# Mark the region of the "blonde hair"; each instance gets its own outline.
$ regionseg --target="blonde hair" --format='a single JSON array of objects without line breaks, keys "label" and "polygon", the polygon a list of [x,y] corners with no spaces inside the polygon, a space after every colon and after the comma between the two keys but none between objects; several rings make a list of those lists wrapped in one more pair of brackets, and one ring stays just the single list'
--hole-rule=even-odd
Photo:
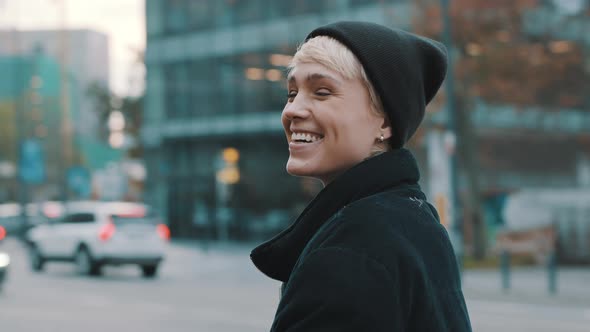
[{"label": "blonde hair", "polygon": [[[289,72],[298,64],[303,63],[317,63],[340,74],[346,79],[360,79],[363,84],[369,93],[371,110],[378,115],[388,119],[379,96],[370,82],[364,69],[357,57],[345,46],[334,38],[326,36],[317,36],[308,40],[299,46],[288,67]],[[380,153],[389,150],[389,146],[386,142],[382,144],[376,144],[374,149],[371,154],[372,155]]]}]

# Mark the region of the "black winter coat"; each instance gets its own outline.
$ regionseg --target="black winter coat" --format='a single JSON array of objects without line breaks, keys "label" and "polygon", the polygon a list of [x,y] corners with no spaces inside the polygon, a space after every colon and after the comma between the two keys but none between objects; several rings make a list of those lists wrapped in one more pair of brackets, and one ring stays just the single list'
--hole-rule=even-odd
[{"label": "black winter coat", "polygon": [[340,332],[347,331],[364,332],[393,331],[456,332],[471,331],[470,321],[462,292],[458,267],[446,230],[440,223],[436,210],[428,203],[418,184],[419,172],[414,158],[408,150],[402,149],[378,155],[362,162],[345,172],[323,189],[290,227],[271,240],[254,249],[251,254],[254,264],[269,277],[283,282],[282,295],[271,330],[292,332],[305,331]]}]

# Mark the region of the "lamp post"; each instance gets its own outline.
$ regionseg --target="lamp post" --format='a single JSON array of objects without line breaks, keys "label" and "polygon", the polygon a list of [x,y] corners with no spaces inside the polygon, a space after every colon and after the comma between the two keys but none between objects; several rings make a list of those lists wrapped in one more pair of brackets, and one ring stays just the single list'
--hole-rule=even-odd
[{"label": "lamp post", "polygon": [[62,119],[61,124],[62,153],[61,164],[61,175],[62,199],[64,202],[68,200],[69,196],[68,192],[67,173],[72,161],[72,142],[71,138],[73,133],[73,128],[70,119],[69,91],[68,70],[68,34],[66,30],[67,18],[67,4],[66,0],[54,0],[58,6],[60,20],[59,33],[60,82],[60,99],[61,115]]},{"label": "lamp post", "polygon": [[[18,196],[18,200],[20,207],[20,222],[21,228],[18,235],[23,235],[24,228],[21,227],[27,223],[26,207],[28,200],[27,185],[22,176],[22,170],[20,167],[23,157],[22,152],[22,143],[26,137],[23,111],[24,107],[25,93],[21,96],[21,91],[27,91],[24,86],[23,79],[23,65],[15,58],[15,64],[13,68],[11,80],[13,85],[14,97],[13,111],[15,124],[14,146],[16,157],[15,163],[18,167],[16,177],[16,183]],[[11,47],[11,50],[15,56],[21,52],[20,46],[20,33],[17,26],[12,31],[12,35],[9,42]],[[20,17],[20,7],[16,5],[14,15],[15,21],[16,26]],[[2,1],[0,7],[7,5]]]},{"label": "lamp post", "polygon": [[441,0],[441,12],[443,20],[443,42],[447,48],[448,52],[448,65],[445,85],[447,121],[447,134],[450,139],[452,145],[450,159],[450,191],[451,195],[449,204],[451,208],[450,210],[452,223],[451,232],[451,239],[459,265],[462,270],[463,260],[463,229],[461,213],[459,213],[458,175],[457,166],[456,139],[457,135],[456,106],[454,80],[454,69],[453,46],[449,9],[450,5],[450,0]]},{"label": "lamp post", "polygon": [[231,147],[222,149],[218,162],[218,169],[216,175],[216,188],[217,210],[216,216],[218,239],[224,242],[229,239],[229,224],[233,218],[233,211],[231,209],[231,202],[233,185],[239,182],[240,178],[238,163],[240,155],[238,150]]}]

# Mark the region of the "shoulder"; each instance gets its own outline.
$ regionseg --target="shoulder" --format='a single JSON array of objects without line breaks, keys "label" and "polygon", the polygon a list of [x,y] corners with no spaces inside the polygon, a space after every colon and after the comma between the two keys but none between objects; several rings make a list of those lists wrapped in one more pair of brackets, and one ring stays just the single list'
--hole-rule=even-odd
[{"label": "shoulder", "polygon": [[427,228],[435,231],[441,228],[436,212],[429,203],[410,194],[401,194],[393,192],[382,192],[354,202],[345,206],[340,210],[317,232],[319,237],[323,236],[335,241],[352,242],[366,240],[376,244],[388,245],[396,242],[401,250],[412,244],[406,242],[405,238],[415,236],[417,232],[423,231]]},{"label": "shoulder", "polygon": [[348,205],[336,214],[330,222],[334,224],[332,231],[338,233],[340,229],[357,228],[361,234],[366,232],[378,239],[386,240],[385,236],[399,240],[401,244],[412,246],[417,238],[447,237],[446,229],[441,225],[437,211],[426,199],[421,191],[386,191],[365,198]]},{"label": "shoulder", "polygon": [[422,257],[425,253],[423,249],[416,246],[416,243],[428,241],[446,237],[446,232],[428,203],[410,195],[402,195],[383,192],[354,202],[344,207],[319,229],[313,239],[309,242],[305,252],[309,253],[316,249],[327,248],[338,248],[362,255],[382,264],[388,268],[402,266],[410,270],[422,270]]},{"label": "shoulder", "polygon": [[426,200],[422,191],[401,190],[399,191],[386,191],[375,194],[354,202],[346,206],[341,212],[341,216],[349,220],[356,220],[363,219],[363,216],[369,216],[380,222],[390,223],[394,220],[396,221],[412,219],[412,220],[431,221],[438,223],[438,216],[435,210]]},{"label": "shoulder", "polygon": [[274,322],[275,330],[290,330],[295,326],[294,331],[308,331],[329,326],[338,331],[360,331],[364,330],[379,331],[391,328],[395,330],[403,330],[404,323],[402,317],[408,317],[410,310],[409,306],[402,306],[398,287],[397,274],[391,274],[384,265],[369,257],[358,252],[346,248],[331,247],[327,248],[319,248],[309,253],[292,274],[284,289]]},{"label": "shoulder", "polygon": [[[407,203],[397,197],[392,210],[392,204],[381,204],[381,198],[376,195],[355,202],[346,206],[328,220],[317,232],[308,244],[302,258],[303,259],[312,254],[325,253],[329,255],[339,255],[349,257],[355,256],[364,257],[369,261],[386,266],[394,261],[398,264],[407,260],[406,258],[414,255],[413,244],[405,238],[407,230],[403,220],[407,219],[405,212],[408,208],[402,206]],[[397,208],[396,205],[401,210],[396,212]]]}]

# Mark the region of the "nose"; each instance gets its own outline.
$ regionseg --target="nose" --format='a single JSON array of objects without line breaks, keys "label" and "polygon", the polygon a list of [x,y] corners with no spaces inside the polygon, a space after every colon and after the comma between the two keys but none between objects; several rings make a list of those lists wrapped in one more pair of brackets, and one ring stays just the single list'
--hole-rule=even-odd
[{"label": "nose", "polygon": [[304,98],[297,95],[291,102],[287,102],[283,110],[282,115],[283,118],[292,121],[296,119],[303,119],[308,118],[311,112],[310,109],[305,101],[303,100]]}]

